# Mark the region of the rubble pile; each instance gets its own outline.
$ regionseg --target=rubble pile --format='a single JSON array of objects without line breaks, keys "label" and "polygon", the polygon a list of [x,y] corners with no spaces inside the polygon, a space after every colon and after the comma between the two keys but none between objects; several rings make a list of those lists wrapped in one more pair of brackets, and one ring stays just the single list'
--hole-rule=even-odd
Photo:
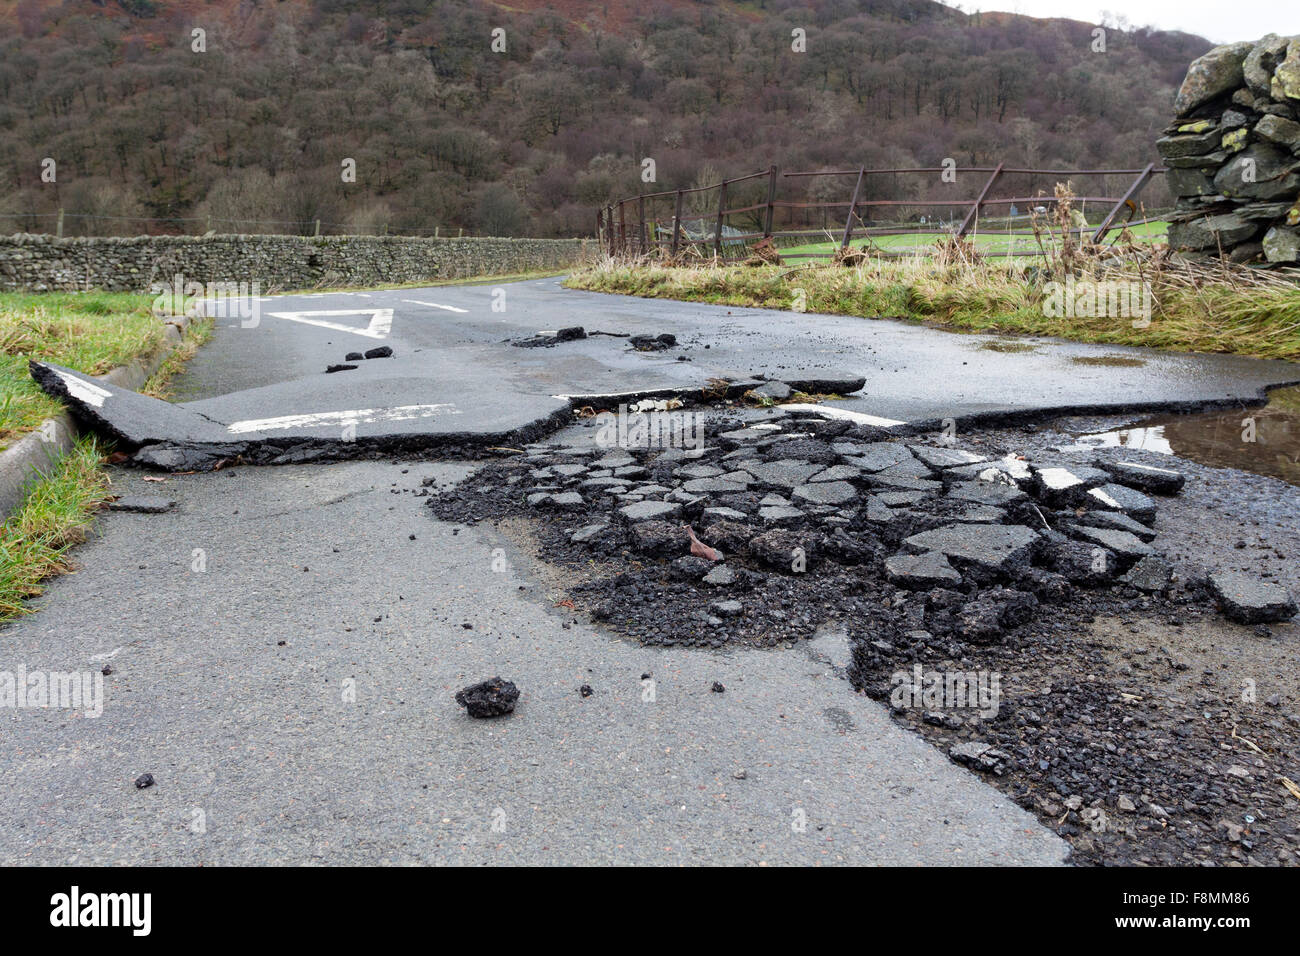
[{"label": "rubble pile", "polygon": [[1110,590],[1127,597],[1179,593],[1204,603],[1217,596],[1236,619],[1253,623],[1290,617],[1295,605],[1264,588],[1237,587],[1230,602],[1208,581],[1176,582],[1172,566],[1154,546],[1158,496],[1178,493],[1184,477],[1174,470],[1103,458],[1093,465],[990,457],[952,446],[894,437],[881,429],[809,415],[756,424],[711,426],[703,450],[612,448],[592,444],[533,445],[429,503],[440,518],[459,520],[526,514],[544,518],[543,542],[562,564],[603,567],[611,573],[573,586],[595,617],[647,643],[770,645],[809,636],[818,624],[838,613],[866,649],[883,631],[924,631],[939,641],[1000,642],[1047,606],[1066,604],[1079,591]]},{"label": "rubble pile", "polygon": [[1257,42],[1236,43],[1215,48],[1193,62],[1175,100],[1176,119],[1156,145],[1167,170],[1169,191],[1177,198],[1176,211],[1170,220],[1169,239],[1171,248],[1221,255],[1233,261],[1293,264],[1300,260],[1300,37],[1285,38],[1270,34]]},{"label": "rubble pile", "polygon": [[[1209,571],[1161,555],[1157,527],[1162,498],[1183,492],[1183,472],[1130,459],[1121,449],[1097,449],[1092,457],[1037,441],[1028,458],[1013,454],[1000,438],[975,437],[965,449],[780,406],[765,421],[715,421],[701,429],[702,447],[638,448],[594,445],[581,425],[493,464],[428,501],[436,518],[472,524],[487,520],[513,535],[511,519],[523,518],[545,561],[564,576],[565,607],[580,606],[609,628],[648,644],[786,646],[806,638],[846,635],[849,654],[835,663],[856,689],[890,707],[895,718],[1001,788],[1071,843],[1080,862],[1195,864],[1219,859],[1292,861],[1300,835],[1278,816],[1291,795],[1259,787],[1260,766],[1223,748],[1225,735],[1240,723],[1263,748],[1286,752],[1287,722],[1300,723],[1270,697],[1262,715],[1211,700],[1210,670],[1194,678],[1180,640],[1218,612],[1253,629],[1244,641],[1268,641],[1271,624],[1296,614],[1295,602],[1281,585],[1238,571]],[[968,696],[928,698],[928,688],[956,679]],[[1243,806],[1258,821],[1242,831]]]}]

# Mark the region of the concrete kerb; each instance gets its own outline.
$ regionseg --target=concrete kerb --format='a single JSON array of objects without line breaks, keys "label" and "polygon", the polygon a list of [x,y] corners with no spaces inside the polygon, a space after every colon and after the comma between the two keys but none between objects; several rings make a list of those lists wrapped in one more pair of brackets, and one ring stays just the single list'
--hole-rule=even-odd
[{"label": "concrete kerb", "polygon": [[[72,446],[80,433],[77,423],[67,411],[42,422],[38,428],[16,440],[0,454],[0,516],[7,517],[19,506],[33,483],[49,475]],[[153,353],[113,369],[96,378],[122,388],[137,390],[152,376],[183,341],[184,332],[190,321],[188,316],[171,316],[164,320],[164,344]]]}]

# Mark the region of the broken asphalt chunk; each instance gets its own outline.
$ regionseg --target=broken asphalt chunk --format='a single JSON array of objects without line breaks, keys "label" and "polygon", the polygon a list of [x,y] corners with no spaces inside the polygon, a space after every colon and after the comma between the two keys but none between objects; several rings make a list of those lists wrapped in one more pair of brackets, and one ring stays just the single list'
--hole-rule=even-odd
[{"label": "broken asphalt chunk", "polygon": [[1269,623],[1287,620],[1297,614],[1297,603],[1286,589],[1277,584],[1263,581],[1253,574],[1237,572],[1215,572],[1208,577],[1209,589],[1219,601],[1226,617],[1233,621],[1245,624]]},{"label": "broken asphalt chunk", "polygon": [[1115,482],[1149,493],[1168,496],[1178,494],[1185,483],[1185,475],[1172,469],[1161,468],[1130,461],[1110,461],[1102,459],[1097,461],[1098,467],[1112,475]]},{"label": "broken asphalt chunk", "polygon": [[471,718],[491,718],[511,713],[514,709],[520,693],[516,685],[497,676],[477,684],[469,686],[456,693],[455,700],[466,709]]},{"label": "broken asphalt chunk", "polygon": [[919,555],[897,554],[886,559],[885,566],[888,581],[900,587],[915,590],[926,590],[936,587],[956,586],[962,584],[962,577],[949,563],[945,556],[937,552],[925,552]]},{"label": "broken asphalt chunk", "polygon": [[903,541],[904,545],[917,552],[935,551],[944,555],[959,567],[968,566],[988,572],[1007,572],[1028,564],[1040,540],[1038,535],[1027,527],[1014,525],[954,524],[910,536]]},{"label": "broken asphalt chunk", "polygon": [[108,510],[149,514],[158,514],[167,512],[177,504],[176,500],[158,496],[126,495],[108,503]]},{"label": "broken asphalt chunk", "polygon": [[1123,512],[1133,519],[1149,525],[1154,522],[1157,509],[1155,503],[1143,493],[1123,485],[1111,483],[1088,490],[1086,499],[1090,506]]}]

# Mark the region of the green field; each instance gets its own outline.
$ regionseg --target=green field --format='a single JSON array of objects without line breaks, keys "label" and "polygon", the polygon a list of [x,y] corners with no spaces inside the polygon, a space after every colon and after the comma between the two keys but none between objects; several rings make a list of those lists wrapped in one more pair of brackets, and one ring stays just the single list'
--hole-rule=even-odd
[{"label": "green field", "polygon": [[[891,253],[924,253],[928,247],[946,237],[948,233],[930,232],[918,232],[905,235],[890,235],[856,238],[850,244],[856,248],[873,246]],[[1038,251],[1038,242],[1033,235],[1011,235],[990,230],[972,234],[968,237],[979,251],[987,255],[1000,256],[1016,253],[1032,253]],[[839,241],[828,241],[778,248],[783,257],[806,255],[832,255],[839,246]],[[1138,242],[1155,242],[1164,240],[1167,232],[1167,222],[1150,222],[1133,227],[1131,231]],[[1117,238],[1119,234],[1117,230],[1109,235],[1108,240]]]}]

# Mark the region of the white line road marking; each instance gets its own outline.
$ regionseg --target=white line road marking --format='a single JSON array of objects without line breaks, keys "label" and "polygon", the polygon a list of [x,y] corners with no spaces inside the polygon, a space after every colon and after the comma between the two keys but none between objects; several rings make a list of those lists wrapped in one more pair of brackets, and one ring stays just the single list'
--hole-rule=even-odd
[{"label": "white line road marking", "polygon": [[879,417],[826,405],[796,403],[782,405],[781,408],[790,411],[798,411],[813,412],[829,419],[846,420],[856,423],[884,427],[901,425],[905,422]]},{"label": "white line road marking", "polygon": [[[344,309],[340,310],[306,311],[298,312],[270,312],[271,316],[301,323],[378,339],[386,338],[391,330],[393,309]],[[369,326],[363,329],[313,317],[356,315],[371,315]]]},{"label": "white line road marking", "polygon": [[253,432],[300,428],[340,427],[381,422],[392,422],[431,418],[445,411],[449,414],[461,414],[452,403],[402,406],[378,409],[365,409],[303,414],[236,422],[227,426],[229,434],[243,434]]},{"label": "white line road marking", "polygon": [[111,392],[107,390],[68,373],[56,369],[54,370],[67,387],[70,396],[95,407],[102,408],[106,399],[111,396]]},{"label": "white line road marking", "polygon": [[456,313],[467,313],[469,310],[452,306],[416,300],[400,300],[407,303],[444,310]]}]

